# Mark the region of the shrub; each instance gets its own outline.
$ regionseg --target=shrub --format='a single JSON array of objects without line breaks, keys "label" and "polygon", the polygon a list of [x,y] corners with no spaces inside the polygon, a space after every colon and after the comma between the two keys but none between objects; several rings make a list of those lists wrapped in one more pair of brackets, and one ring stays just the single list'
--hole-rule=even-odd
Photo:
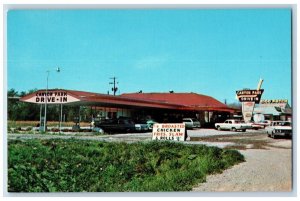
[{"label": "shrub", "polygon": [[243,156],[239,152],[230,150],[224,150],[214,147],[209,147],[202,145],[185,145],[181,143],[169,142],[159,142],[153,141],[145,143],[116,143],[93,141],[51,139],[53,140],[28,140],[24,141],[16,140],[9,141],[8,152],[8,192],[105,192],[144,191],[152,192],[165,191],[190,191],[195,184],[205,181],[206,175],[216,173],[244,160]]}]

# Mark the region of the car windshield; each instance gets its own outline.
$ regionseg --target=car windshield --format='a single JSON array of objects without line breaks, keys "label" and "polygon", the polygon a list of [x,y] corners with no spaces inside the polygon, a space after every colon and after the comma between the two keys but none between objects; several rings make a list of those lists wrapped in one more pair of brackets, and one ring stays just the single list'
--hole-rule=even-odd
[{"label": "car windshield", "polygon": [[285,126],[291,126],[291,122],[280,122],[280,124],[278,125]]}]

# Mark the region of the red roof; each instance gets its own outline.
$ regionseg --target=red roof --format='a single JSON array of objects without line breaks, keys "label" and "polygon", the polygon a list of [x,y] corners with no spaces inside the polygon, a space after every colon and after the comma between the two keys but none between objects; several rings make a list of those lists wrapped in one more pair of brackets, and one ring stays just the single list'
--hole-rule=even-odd
[{"label": "red roof", "polygon": [[136,99],[151,100],[156,101],[160,101],[165,103],[182,105],[183,106],[187,107],[206,108],[206,107],[211,108],[224,108],[229,109],[226,105],[213,98],[212,97],[200,94],[192,93],[125,93],[127,94],[122,94],[121,97],[128,97]]},{"label": "red roof", "polygon": [[[69,104],[102,106],[133,107],[161,108],[169,109],[182,110],[186,110],[223,111],[232,112],[235,110],[228,107],[224,104],[213,98],[209,96],[193,93],[128,93],[117,96],[88,92],[71,90],[55,89],[49,89],[48,92],[53,91],[62,91],[66,92],[70,95],[77,99],[79,101]],[[34,99],[30,101],[28,100],[35,96],[37,92],[45,92],[45,90],[38,90],[38,91],[21,98],[20,101],[29,102],[33,102],[34,104]]]},{"label": "red roof", "polygon": [[[165,103],[160,101],[135,99],[134,98],[117,96],[103,94],[81,91],[70,90],[56,89],[48,89],[47,91],[50,92],[59,92],[57,91],[67,92],[67,94],[77,99],[78,99],[78,101],[70,103],[65,103],[63,104],[83,105],[106,106],[107,106],[114,107],[112,106],[121,107],[144,107],[157,108],[174,109],[178,109],[182,106],[181,105]],[[47,90],[39,90],[35,92],[27,95],[21,98],[20,101],[26,102],[30,102],[35,103],[35,98],[32,100],[31,98],[36,96],[37,93],[45,93],[46,91]]]}]

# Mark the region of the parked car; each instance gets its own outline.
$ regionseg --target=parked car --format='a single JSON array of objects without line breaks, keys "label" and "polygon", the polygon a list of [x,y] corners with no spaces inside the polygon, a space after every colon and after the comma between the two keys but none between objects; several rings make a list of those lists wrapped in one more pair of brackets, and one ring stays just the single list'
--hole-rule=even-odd
[{"label": "parked car", "polygon": [[136,130],[135,125],[135,123],[129,118],[121,118],[117,119],[110,119],[99,122],[95,122],[95,127],[101,128],[105,132],[133,132]]},{"label": "parked car", "polygon": [[135,130],[141,132],[150,130],[149,129],[149,127],[146,120],[138,120],[140,121],[136,121],[135,124]]},{"label": "parked car", "polygon": [[271,120],[265,120],[258,123],[262,124],[260,125],[264,125],[264,127],[266,127],[270,125],[271,124]]},{"label": "parked car", "polygon": [[104,134],[104,130],[98,127],[93,127],[92,130],[94,132]]},{"label": "parked car", "polygon": [[218,130],[230,130],[235,131],[240,130],[244,132],[247,130],[245,129],[250,129],[252,128],[250,124],[248,124],[243,121],[233,119],[229,119],[227,120],[223,123],[215,123],[215,128]]},{"label": "parked car", "polygon": [[292,137],[292,127],[291,122],[285,121],[272,121],[270,125],[265,128],[265,129],[267,132],[268,136],[272,138],[276,138],[277,136]]},{"label": "parked car", "polygon": [[256,130],[260,129],[264,129],[264,125],[262,125],[259,123],[258,123],[251,121],[252,122],[247,122],[248,125],[251,126],[252,129]]},{"label": "parked car", "polygon": [[148,125],[148,129],[151,130],[153,129],[153,125],[156,123],[159,123],[155,121],[156,120],[150,119],[146,121],[147,125]]},{"label": "parked car", "polygon": [[265,126],[258,123],[253,123],[255,122],[251,123],[250,124],[252,128],[252,129],[256,130],[260,129],[264,129],[265,127]]},{"label": "parked car", "polygon": [[265,121],[256,122],[252,122],[251,124],[252,128],[256,130],[259,129],[264,129],[265,127],[270,125],[271,123],[271,121],[269,120],[263,120]]},{"label": "parked car", "polygon": [[194,118],[183,118],[183,123],[185,123],[186,130],[187,129],[200,128],[201,126],[200,122],[196,119]]}]

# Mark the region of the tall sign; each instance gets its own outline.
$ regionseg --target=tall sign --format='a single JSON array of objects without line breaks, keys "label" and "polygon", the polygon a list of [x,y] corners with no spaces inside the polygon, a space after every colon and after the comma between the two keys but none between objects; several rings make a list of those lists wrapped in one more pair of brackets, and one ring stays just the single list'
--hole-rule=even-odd
[{"label": "tall sign", "polygon": [[243,118],[245,122],[250,122],[252,117],[255,104],[255,103],[259,103],[262,95],[264,91],[264,89],[260,89],[263,81],[264,80],[260,79],[256,90],[242,90],[236,91],[236,94],[239,101],[242,102],[242,108]]},{"label": "tall sign", "polygon": [[60,90],[50,90],[48,91],[38,91],[32,94],[32,95],[22,101],[27,102],[41,104],[45,104],[47,98],[47,104],[63,104],[80,101],[79,99],[69,94],[68,91]]},{"label": "tall sign", "polygon": [[262,94],[264,91],[264,89],[260,89],[258,90],[242,90],[236,91],[236,93],[240,102],[254,102],[258,104],[260,101]]}]

